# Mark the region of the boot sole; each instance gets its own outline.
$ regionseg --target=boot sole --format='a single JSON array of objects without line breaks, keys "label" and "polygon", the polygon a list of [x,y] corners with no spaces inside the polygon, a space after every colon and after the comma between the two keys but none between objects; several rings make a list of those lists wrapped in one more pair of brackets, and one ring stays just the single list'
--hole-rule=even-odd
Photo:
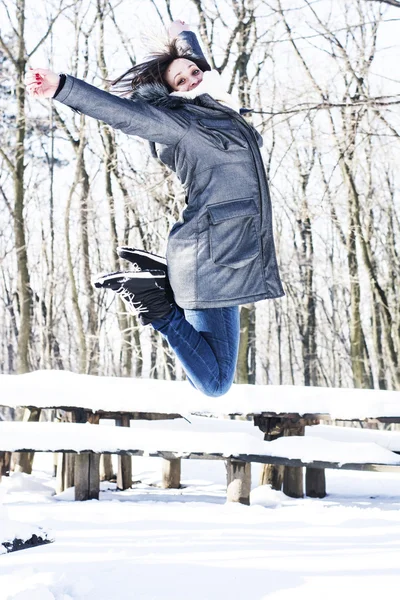
[{"label": "boot sole", "polygon": [[147,258],[147,259],[155,262],[166,267],[167,263],[166,259],[158,255],[152,254],[145,251],[140,250],[132,248],[124,247],[118,247],[117,250],[118,255],[125,260],[128,257],[132,258],[136,256],[143,257]]},{"label": "boot sole", "polygon": [[139,272],[123,272],[125,273],[118,272],[97,277],[98,278],[94,281],[94,285],[100,286],[106,282],[116,279],[121,279],[121,282],[125,282],[130,279],[150,279],[154,280],[161,279],[165,280],[165,273],[162,271],[159,272],[155,271],[141,271]]}]

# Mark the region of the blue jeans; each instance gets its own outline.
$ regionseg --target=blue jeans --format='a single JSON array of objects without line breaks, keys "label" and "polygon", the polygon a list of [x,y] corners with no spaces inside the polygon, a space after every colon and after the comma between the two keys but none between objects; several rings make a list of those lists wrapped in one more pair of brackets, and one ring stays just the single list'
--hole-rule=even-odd
[{"label": "blue jeans", "polygon": [[190,310],[182,310],[175,306],[168,315],[152,322],[153,327],[162,333],[180,361],[192,385],[206,395],[216,397],[225,394],[231,386],[234,378],[238,353],[240,331],[239,306]]}]

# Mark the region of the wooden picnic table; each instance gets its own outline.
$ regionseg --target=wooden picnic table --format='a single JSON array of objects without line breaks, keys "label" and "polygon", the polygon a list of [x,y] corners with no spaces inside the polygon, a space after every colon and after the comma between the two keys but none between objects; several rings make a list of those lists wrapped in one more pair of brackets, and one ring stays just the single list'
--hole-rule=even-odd
[{"label": "wooden picnic table", "polygon": [[[259,386],[237,385],[222,398],[206,398],[185,382],[87,376],[60,371],[48,371],[17,376],[11,375],[0,375],[0,405],[14,408],[25,407],[32,417],[37,419],[41,409],[54,409],[63,411],[64,418],[74,422],[98,424],[101,419],[115,419],[117,425],[128,428],[131,420],[168,420],[183,417],[189,419],[191,414],[207,417],[239,418],[253,421],[255,426],[263,432],[265,440],[271,441],[283,436],[303,436],[305,427],[336,419],[363,422],[400,423],[400,393],[371,390],[356,390],[294,386]],[[301,462],[286,462],[284,481],[284,492],[295,497],[303,496],[303,476]],[[322,496],[326,493],[323,472],[320,468],[306,468],[306,491],[307,495]],[[130,456],[125,456],[122,451],[119,456],[118,485],[122,490],[130,487],[132,480]],[[164,476],[172,486],[180,482],[180,459],[172,457],[165,460]],[[98,456],[79,456],[82,473],[94,473]],[[239,460],[234,466],[235,474],[242,469],[244,479],[249,477],[248,466]],[[68,485],[64,460],[62,480]]]}]

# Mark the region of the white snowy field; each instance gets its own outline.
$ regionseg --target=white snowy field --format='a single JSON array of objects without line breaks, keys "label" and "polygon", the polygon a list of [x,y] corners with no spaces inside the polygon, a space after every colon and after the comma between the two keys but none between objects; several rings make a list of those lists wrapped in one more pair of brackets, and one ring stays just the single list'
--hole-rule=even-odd
[{"label": "white snowy field", "polygon": [[326,471],[328,495],[324,500],[305,499],[293,500],[266,487],[257,487],[260,466],[253,465],[253,489],[250,507],[225,503],[225,480],[224,463],[217,461],[182,461],[182,490],[160,490],[160,459],[133,458],[134,488],[120,493],[115,490],[115,484],[103,483],[100,501],[72,502],[72,489],[54,497],[54,481],[51,477],[52,457],[47,454],[36,454],[33,476],[18,474],[2,480],[0,490],[3,506],[3,523],[20,523],[21,530],[41,526],[56,540],[51,545],[0,555],[0,600],[156,600],[234,600],[351,599],[356,597],[365,600],[397,597],[400,585],[400,477],[396,474]]}]

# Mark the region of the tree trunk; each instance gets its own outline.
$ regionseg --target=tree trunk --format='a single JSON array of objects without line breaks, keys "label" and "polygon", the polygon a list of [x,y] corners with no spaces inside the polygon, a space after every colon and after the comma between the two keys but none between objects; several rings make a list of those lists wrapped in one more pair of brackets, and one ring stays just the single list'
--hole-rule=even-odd
[{"label": "tree trunk", "polygon": [[17,286],[20,311],[20,321],[18,339],[17,362],[17,373],[25,373],[30,370],[29,357],[29,343],[31,330],[32,293],[29,274],[25,230],[24,207],[25,200],[24,181],[25,168],[24,163],[25,117],[25,94],[24,77],[26,64],[24,32],[25,24],[25,0],[17,0],[18,44],[18,56],[16,64],[17,70],[16,91],[16,143],[14,177],[14,231],[17,256],[18,282]]},{"label": "tree trunk", "polygon": [[240,336],[238,358],[236,370],[235,382],[238,384],[244,384],[255,383],[255,309],[254,305],[242,305],[240,308]]}]

